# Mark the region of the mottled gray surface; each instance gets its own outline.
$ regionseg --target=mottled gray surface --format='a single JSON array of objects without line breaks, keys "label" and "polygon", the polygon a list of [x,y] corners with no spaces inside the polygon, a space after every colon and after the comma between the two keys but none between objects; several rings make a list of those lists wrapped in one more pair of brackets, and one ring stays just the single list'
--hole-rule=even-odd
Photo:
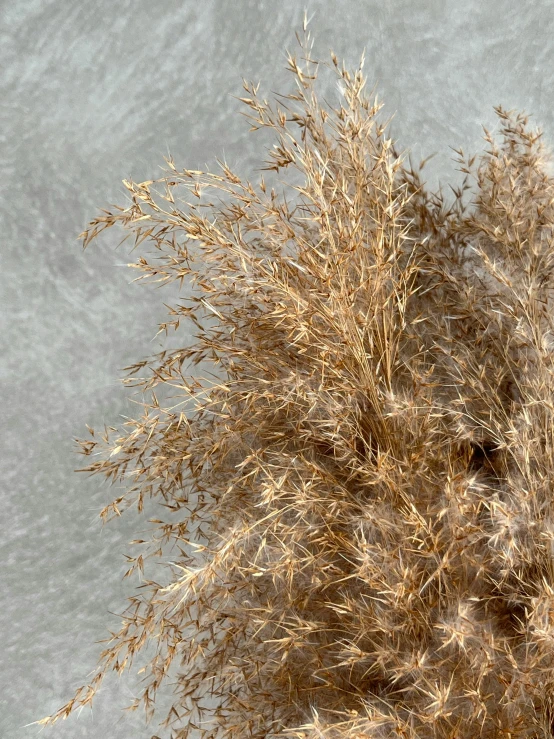
[{"label": "mottled gray surface", "polygon": [[[127,540],[139,523],[133,515],[102,530],[96,514],[113,495],[99,479],[73,473],[82,460],[74,454],[72,438],[85,435],[85,425],[118,424],[120,415],[133,412],[118,381],[121,368],[157,349],[156,322],[163,319],[168,295],[129,282],[136,275],[119,265],[128,261],[125,245],[115,252],[116,233],[83,253],[76,237],[99,207],[122,200],[121,178],[130,176],[140,181],[156,176],[164,154],[171,152],[179,165],[198,169],[222,156],[251,177],[262,140],[247,134],[247,124],[238,114],[241,77],[262,81],[262,90],[282,89],[285,47],[294,48],[294,30],[300,27],[303,5],[295,0],[160,0],[89,0],[5,0],[0,5],[0,144],[1,469],[2,493],[0,649],[0,739],[21,739],[38,735],[38,726],[24,727],[62,704],[94,667],[99,647],[93,643],[118,624],[107,612],[120,610],[131,586],[121,584]],[[548,0],[529,3],[501,0],[370,0],[312,1],[307,5],[320,56],[331,47],[353,65],[366,46],[366,71],[395,118],[393,131],[418,159],[438,151],[432,171],[448,181],[452,172],[449,146],[480,147],[481,124],[494,125],[493,104],[523,108],[545,127],[547,141],[554,141],[553,98],[554,4]],[[120,719],[120,707],[128,703],[137,684],[133,675],[108,681],[90,710],[41,733],[41,737],[146,738],[157,732],[144,729],[140,713]]]}]

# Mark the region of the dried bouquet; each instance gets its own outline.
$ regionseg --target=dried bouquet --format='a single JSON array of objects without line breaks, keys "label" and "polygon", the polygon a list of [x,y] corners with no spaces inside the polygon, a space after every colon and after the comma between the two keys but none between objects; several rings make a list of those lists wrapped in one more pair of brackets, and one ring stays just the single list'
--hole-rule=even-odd
[{"label": "dried bouquet", "polygon": [[[186,284],[189,295],[172,306],[161,331],[177,330],[186,319],[197,333],[191,346],[164,351],[129,368],[124,383],[142,393],[143,415],[79,442],[89,471],[125,485],[125,491],[101,513],[105,521],[154,498],[159,504],[149,540],[136,540],[131,570],[142,573],[142,582],[122,616],[122,628],[109,639],[94,679],[43,724],[50,724],[91,701],[107,670],[121,672],[143,656],[144,689],[131,708],[144,704],[148,718],[155,712],[157,690],[170,685],[173,705],[159,728],[173,738],[408,739],[499,737],[541,739],[554,736],[554,330],[554,185],[540,131],[530,129],[527,118],[497,107],[499,134],[486,134],[486,151],[468,159],[460,149],[456,160],[465,179],[449,199],[425,188],[420,170],[397,151],[375,97],[365,95],[362,67],[351,73],[332,56],[326,65],[313,59],[309,32],[304,28],[299,57],[288,56],[294,91],[268,102],[247,82],[243,99],[253,129],[272,129],[276,139],[258,184],[242,179],[223,162],[218,174],[178,169],[170,158],[164,178],[139,184],[125,181],[131,204],[101,213],[83,234],[84,247],[110,226],[123,226],[138,244],[154,247],[133,265],[147,282]],[[317,71],[324,69],[337,75],[341,101],[334,107],[317,96]]]}]

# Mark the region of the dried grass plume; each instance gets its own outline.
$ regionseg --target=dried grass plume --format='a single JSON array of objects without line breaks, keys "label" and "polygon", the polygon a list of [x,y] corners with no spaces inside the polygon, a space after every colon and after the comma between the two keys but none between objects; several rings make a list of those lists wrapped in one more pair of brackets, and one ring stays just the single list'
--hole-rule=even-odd
[{"label": "dried grass plume", "polygon": [[[247,82],[243,99],[253,129],[270,129],[275,135],[264,178],[252,185],[221,164],[219,175],[180,169],[169,159],[167,175],[154,182],[125,182],[131,204],[101,213],[83,234],[84,247],[115,224],[151,250],[132,265],[146,281],[192,285],[192,295],[170,307],[165,333],[188,320],[197,332],[193,346],[160,353],[129,368],[125,383],[143,393],[143,415],[80,442],[89,471],[126,484],[125,492],[101,513],[106,520],[153,498],[161,504],[148,541],[138,539],[130,571],[143,572],[143,584],[130,599],[119,631],[108,640],[95,678],[43,724],[51,724],[90,702],[107,670],[120,672],[143,656],[144,690],[133,705],[154,714],[157,691],[165,685],[175,692],[161,729],[173,738],[406,739],[545,738],[554,736],[554,501],[554,393],[552,288],[554,283],[554,186],[540,132],[530,129],[526,117],[497,108],[501,131],[480,156],[457,160],[465,179],[450,201],[426,189],[420,171],[396,151],[376,98],[365,95],[362,69],[350,74],[333,55],[329,65],[313,60],[310,36],[305,27],[299,58],[288,56],[295,90],[268,102]],[[324,67],[338,77],[343,94],[335,108],[318,97],[317,71]],[[199,365],[213,367],[213,375],[190,372]]]}]

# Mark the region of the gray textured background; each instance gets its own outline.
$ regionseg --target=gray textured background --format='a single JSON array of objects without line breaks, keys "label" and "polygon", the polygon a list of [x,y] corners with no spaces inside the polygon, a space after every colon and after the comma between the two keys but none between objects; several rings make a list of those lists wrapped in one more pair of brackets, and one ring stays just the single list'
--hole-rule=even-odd
[{"label": "gray textured background", "polygon": [[[296,1],[225,0],[88,0],[4,0],[0,5],[0,286],[1,474],[0,739],[34,737],[40,729],[25,726],[61,705],[95,665],[101,639],[118,623],[108,612],[121,610],[132,586],[122,584],[125,545],[141,522],[133,514],[101,530],[96,514],[113,495],[100,478],[73,473],[82,460],[74,454],[72,437],[86,435],[85,425],[119,424],[120,416],[135,411],[118,379],[121,368],[158,349],[159,340],[152,341],[169,295],[130,283],[135,274],[120,265],[128,261],[126,244],[114,251],[119,235],[112,234],[83,253],[76,237],[99,207],[122,200],[121,178],[148,179],[157,176],[165,154],[172,153],[178,165],[199,169],[221,157],[251,177],[263,146],[238,113],[242,77],[262,81],[261,90],[284,89],[285,47],[294,48],[294,31],[300,27],[304,5]],[[553,99],[554,2],[510,0],[311,0],[307,5],[319,57],[332,48],[354,66],[366,46],[366,72],[395,118],[393,132],[419,158],[437,152],[430,171],[446,183],[455,175],[448,146],[481,147],[481,123],[494,127],[493,105],[523,108],[544,126],[547,143],[554,141]],[[141,713],[119,718],[137,683],[133,674],[107,681],[92,709],[41,733],[41,737],[146,738],[157,732],[144,728]]]}]

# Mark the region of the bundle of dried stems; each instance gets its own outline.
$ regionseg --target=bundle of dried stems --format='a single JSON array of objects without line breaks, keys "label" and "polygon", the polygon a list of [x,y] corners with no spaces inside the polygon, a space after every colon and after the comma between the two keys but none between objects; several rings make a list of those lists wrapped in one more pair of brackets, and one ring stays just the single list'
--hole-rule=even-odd
[{"label": "bundle of dried stems", "polygon": [[[49,724],[90,702],[107,670],[121,671],[150,649],[140,703],[153,715],[157,691],[165,681],[173,684],[173,705],[163,724],[171,737],[409,738],[554,737],[554,389],[552,291],[554,284],[554,179],[548,175],[544,145],[525,117],[496,108],[502,132],[478,159],[457,155],[465,180],[450,202],[426,190],[419,172],[395,149],[375,98],[365,96],[362,70],[351,74],[334,58],[325,67],[338,77],[343,97],[336,108],[319,100],[309,32],[304,29],[299,60],[289,55],[295,91],[268,103],[246,82],[244,100],[253,129],[272,128],[277,139],[266,163],[277,187],[243,181],[223,163],[219,174],[177,169],[170,159],[167,175],[155,182],[125,182],[132,203],[96,217],[82,236],[85,246],[116,223],[156,250],[133,265],[150,281],[193,285],[192,295],[172,307],[163,332],[190,318],[199,330],[192,347],[164,352],[130,367],[124,382],[144,392],[144,415],[79,443],[83,454],[94,459],[84,469],[127,484],[126,491],[102,512],[104,520],[157,497],[161,511],[129,572],[157,567],[158,580],[147,577],[123,614],[123,626],[109,641],[94,679],[43,724]],[[201,362],[214,365],[213,380],[183,373]],[[173,401],[160,403],[155,388],[173,389]]]}]

